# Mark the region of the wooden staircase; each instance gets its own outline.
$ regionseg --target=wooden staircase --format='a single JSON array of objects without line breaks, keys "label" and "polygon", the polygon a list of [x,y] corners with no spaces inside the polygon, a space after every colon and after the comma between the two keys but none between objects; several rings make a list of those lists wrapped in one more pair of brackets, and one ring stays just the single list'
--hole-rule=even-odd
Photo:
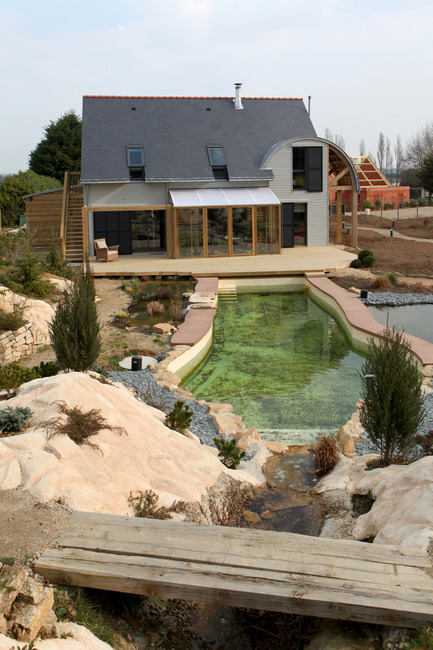
[{"label": "wooden staircase", "polygon": [[83,239],[82,208],[84,204],[84,200],[83,189],[80,184],[80,172],[65,172],[60,237],[63,258],[69,263],[83,263]]}]

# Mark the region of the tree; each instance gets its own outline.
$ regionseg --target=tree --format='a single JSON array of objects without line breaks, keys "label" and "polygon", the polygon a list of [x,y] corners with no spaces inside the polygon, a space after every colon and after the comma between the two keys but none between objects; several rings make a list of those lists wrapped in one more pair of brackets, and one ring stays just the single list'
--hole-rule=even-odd
[{"label": "tree", "polygon": [[342,135],[337,133],[335,135],[327,128],[325,128],[325,139],[335,143],[338,146],[343,149],[345,148],[345,141]]},{"label": "tree", "polygon": [[395,184],[399,186],[401,175],[403,162],[404,158],[403,153],[403,149],[400,135],[398,135],[396,144],[394,148],[395,160]]},{"label": "tree", "polygon": [[407,142],[406,146],[405,161],[407,165],[420,169],[423,163],[425,157],[433,153],[433,122],[428,123],[413,136],[412,139]]},{"label": "tree", "polygon": [[391,151],[391,147],[389,138],[386,139],[385,161],[385,165],[386,175],[389,177],[392,173],[393,159],[393,155]]},{"label": "tree", "polygon": [[362,138],[359,145],[359,152],[360,156],[365,156],[366,152],[366,149],[364,139]]},{"label": "tree", "polygon": [[381,173],[382,172],[384,168],[385,152],[386,147],[385,142],[385,138],[384,134],[380,131],[378,142],[377,154],[378,164]]},{"label": "tree", "polygon": [[412,168],[402,170],[400,177],[400,184],[403,186],[408,186],[416,188],[419,187],[419,179],[417,170]]},{"label": "tree", "polygon": [[363,402],[360,412],[360,421],[373,443],[379,448],[382,462],[387,465],[400,458],[405,458],[414,447],[417,431],[424,418],[424,406],[422,390],[422,376],[410,351],[410,346],[403,334],[394,328],[386,328],[382,333],[382,337],[378,342],[370,338],[366,359],[361,368],[360,374],[362,385],[361,395]]},{"label": "tree", "polygon": [[20,171],[16,174],[6,176],[4,180],[0,185],[0,208],[2,215],[2,226],[12,226],[17,224],[19,215],[24,214],[25,208],[24,196],[30,194],[60,187],[60,183],[54,178],[39,175],[33,171],[29,170],[24,172]]},{"label": "tree", "polygon": [[62,369],[78,371],[84,371],[90,368],[99,355],[101,344],[100,331],[101,327],[98,321],[95,300],[95,291],[94,280],[88,265],[84,268],[67,287],[58,304],[55,316],[49,327],[51,343],[55,352],[57,361]]},{"label": "tree", "polygon": [[60,117],[56,122],[51,121],[49,125],[44,128],[45,136],[30,154],[29,159],[29,168],[39,174],[55,177],[63,183],[64,171],[80,171],[81,167],[81,134],[82,126],[80,118],[73,112],[69,112]]},{"label": "tree", "polygon": [[433,151],[431,154],[425,157],[422,165],[418,175],[419,180],[423,188],[429,192],[429,199],[432,200],[433,188]]}]

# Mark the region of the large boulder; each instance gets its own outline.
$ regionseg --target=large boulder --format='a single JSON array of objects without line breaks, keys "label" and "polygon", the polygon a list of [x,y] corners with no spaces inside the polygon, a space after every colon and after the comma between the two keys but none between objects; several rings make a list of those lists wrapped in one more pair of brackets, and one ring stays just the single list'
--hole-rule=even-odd
[{"label": "large boulder", "polygon": [[[152,490],[159,495],[161,504],[168,506],[175,500],[198,501],[215,482],[222,471],[236,476],[236,472],[225,468],[214,454],[204,446],[165,426],[163,413],[140,402],[124,387],[100,382],[95,378],[83,373],[66,373],[52,377],[33,380],[20,388],[16,397],[3,404],[1,408],[22,406],[31,408],[33,415],[29,429],[23,434],[0,439],[0,489],[11,489],[20,485],[43,502],[60,499],[74,509],[123,515],[131,511],[127,500],[130,492]],[[96,408],[110,425],[123,427],[126,433],[121,435],[105,428],[89,440],[99,448],[76,444],[66,435],[57,435],[48,439],[42,424],[51,417],[60,417],[56,402],[61,400],[71,407],[79,407],[84,413]]]},{"label": "large boulder", "polygon": [[367,472],[356,481],[353,486],[354,491],[365,493],[369,488],[375,500],[372,509],[367,513],[358,518],[353,531],[353,536],[357,539],[364,539],[373,536],[375,543],[388,544],[394,544],[424,549],[428,547],[433,537],[433,456],[427,456],[407,466],[392,466]]},{"label": "large boulder", "polygon": [[48,338],[49,334],[48,326],[55,314],[53,307],[44,301],[27,298],[14,293],[4,286],[0,286],[0,308],[9,313],[13,311],[14,305],[24,305],[24,318],[28,321],[35,323],[43,335]]}]

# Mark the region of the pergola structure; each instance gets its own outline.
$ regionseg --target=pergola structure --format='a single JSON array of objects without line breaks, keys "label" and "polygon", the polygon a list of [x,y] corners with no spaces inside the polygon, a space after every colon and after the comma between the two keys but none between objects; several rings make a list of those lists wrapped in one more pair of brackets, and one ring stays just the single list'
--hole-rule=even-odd
[{"label": "pergola structure", "polygon": [[339,147],[332,142],[328,142],[329,150],[329,169],[328,192],[336,192],[337,220],[337,225],[336,244],[342,244],[342,194],[347,191],[351,191],[351,212],[352,216],[351,239],[351,244],[353,248],[357,248],[358,244],[358,195],[360,190],[359,177],[355,166],[351,158]]}]

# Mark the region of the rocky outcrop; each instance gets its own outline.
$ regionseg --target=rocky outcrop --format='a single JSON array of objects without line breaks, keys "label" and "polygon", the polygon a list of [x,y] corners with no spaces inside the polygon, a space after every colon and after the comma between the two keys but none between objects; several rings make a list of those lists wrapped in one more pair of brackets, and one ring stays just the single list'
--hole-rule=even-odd
[{"label": "rocky outcrop", "polygon": [[52,587],[46,586],[36,577],[31,576],[23,567],[4,565],[0,564],[0,650],[9,650],[13,648],[24,649],[29,648],[31,643],[36,641],[38,650],[82,648],[92,650],[106,650],[112,647],[98,639],[87,629],[73,623],[62,624],[57,622],[57,618],[52,608],[54,603],[54,592]]}]

